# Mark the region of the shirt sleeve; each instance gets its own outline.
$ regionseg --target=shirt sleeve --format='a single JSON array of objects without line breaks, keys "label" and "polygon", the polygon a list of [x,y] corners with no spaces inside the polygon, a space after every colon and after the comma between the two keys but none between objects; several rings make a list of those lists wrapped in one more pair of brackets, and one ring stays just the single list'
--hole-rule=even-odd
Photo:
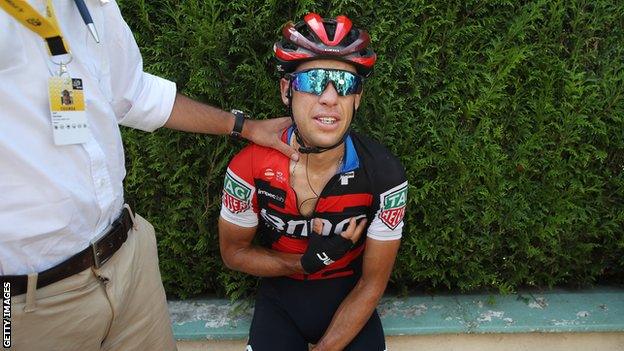
[{"label": "shirt sleeve", "polygon": [[229,165],[226,173],[222,195],[222,205],[220,214],[222,218],[229,222],[242,227],[254,227],[258,224],[256,188],[254,186],[252,160],[253,154],[253,145],[250,145],[237,154],[232,160]]},{"label": "shirt sleeve", "polygon": [[176,96],[176,84],[170,81],[150,74],[143,71],[142,57],[131,30],[123,19],[116,2],[112,1],[106,6],[107,20],[107,53],[109,60],[111,78],[110,82],[112,99],[111,103],[119,124],[146,131],[152,131],[163,126],[170,116]]},{"label": "shirt sleeve", "polygon": [[373,183],[375,188],[373,207],[374,215],[367,232],[367,237],[377,240],[387,241],[400,239],[402,236],[402,232],[404,224],[403,220],[406,210],[408,190],[408,183],[404,169],[399,160],[393,157],[389,157],[385,165],[383,174],[378,174]]}]

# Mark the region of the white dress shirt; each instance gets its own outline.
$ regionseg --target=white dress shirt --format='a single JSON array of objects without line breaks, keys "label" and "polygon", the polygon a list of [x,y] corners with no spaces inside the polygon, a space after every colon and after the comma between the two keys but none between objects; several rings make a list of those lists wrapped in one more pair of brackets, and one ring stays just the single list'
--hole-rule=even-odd
[{"label": "white dress shirt", "polygon": [[[53,142],[47,83],[52,73],[58,71],[58,66],[52,63],[43,39],[0,9],[0,275],[24,274],[43,271],[63,261],[88,246],[91,239],[103,232],[120,213],[124,203],[122,182],[125,175],[124,160],[119,124],[151,132],[163,125],[169,117],[175,100],[176,88],[174,83],[143,72],[141,55],[131,32],[122,17],[115,1],[86,0],[101,40],[99,44],[93,40],[73,0],[52,0],[63,35],[70,47],[73,59],[68,66],[71,77],[83,79],[87,117],[91,135],[85,144],[57,146]],[[45,0],[28,0],[39,12],[44,14]]]}]

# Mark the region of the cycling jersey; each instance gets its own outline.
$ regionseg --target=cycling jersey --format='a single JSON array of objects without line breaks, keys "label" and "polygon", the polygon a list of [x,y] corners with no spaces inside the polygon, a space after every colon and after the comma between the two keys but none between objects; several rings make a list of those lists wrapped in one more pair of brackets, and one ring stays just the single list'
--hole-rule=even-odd
[{"label": "cycling jersey", "polygon": [[[297,195],[290,185],[289,158],[276,150],[252,144],[246,147],[235,156],[230,163],[226,174],[222,199],[221,217],[227,221],[243,227],[257,227],[257,234],[264,245],[280,252],[302,254],[306,251],[308,236],[311,232],[311,218],[319,218],[323,223],[323,235],[339,235],[348,227],[350,217],[369,219],[365,236],[377,240],[396,240],[401,238],[407,197],[407,180],[401,163],[383,145],[351,131],[345,140],[345,150],[340,171],[330,179],[320,194],[313,214],[307,217],[300,214],[297,205]],[[295,274],[289,277],[297,279],[323,279],[349,276],[361,271],[361,256],[366,238],[363,236],[346,255],[315,274]],[[294,134],[292,126],[283,135],[283,140],[289,143]]]}]

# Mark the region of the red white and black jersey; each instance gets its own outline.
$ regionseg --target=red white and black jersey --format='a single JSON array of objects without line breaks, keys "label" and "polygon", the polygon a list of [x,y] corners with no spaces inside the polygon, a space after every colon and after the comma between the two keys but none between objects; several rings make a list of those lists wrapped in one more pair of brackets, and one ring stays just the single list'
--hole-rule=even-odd
[{"label": "red white and black jersey", "polygon": [[[397,240],[401,238],[407,198],[407,182],[404,169],[399,160],[380,144],[351,131],[345,140],[345,151],[341,171],[331,178],[321,192],[312,216],[304,217],[298,212],[296,192],[290,187],[289,172],[290,159],[276,150],[252,144],[240,151],[231,161],[226,174],[222,199],[221,217],[229,222],[244,227],[256,227],[263,245],[281,252],[303,254],[307,248],[308,236],[311,231],[311,218],[320,218],[323,222],[323,235],[338,235],[347,229],[350,217],[368,218],[366,237],[376,240]],[[321,279],[347,276],[361,270],[361,256],[366,238],[362,236],[361,240],[342,258],[318,272],[310,275],[297,274],[290,277],[298,279]],[[290,143],[293,133],[292,126],[284,134],[284,140]]]}]

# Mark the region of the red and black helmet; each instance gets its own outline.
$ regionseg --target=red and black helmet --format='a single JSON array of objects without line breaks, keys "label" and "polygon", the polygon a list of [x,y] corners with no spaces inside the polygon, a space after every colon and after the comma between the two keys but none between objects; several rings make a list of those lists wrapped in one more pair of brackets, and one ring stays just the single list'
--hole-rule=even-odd
[{"label": "red and black helmet", "polygon": [[285,73],[293,72],[300,63],[316,59],[334,59],[352,64],[356,67],[359,74],[365,77],[369,76],[376,60],[376,55],[370,47],[370,38],[366,30],[352,28],[352,22],[348,17],[340,15],[333,19],[324,19],[315,13],[309,13],[299,23],[288,22],[282,29],[283,38],[278,42],[274,44],[274,50],[277,62],[278,71]]}]

